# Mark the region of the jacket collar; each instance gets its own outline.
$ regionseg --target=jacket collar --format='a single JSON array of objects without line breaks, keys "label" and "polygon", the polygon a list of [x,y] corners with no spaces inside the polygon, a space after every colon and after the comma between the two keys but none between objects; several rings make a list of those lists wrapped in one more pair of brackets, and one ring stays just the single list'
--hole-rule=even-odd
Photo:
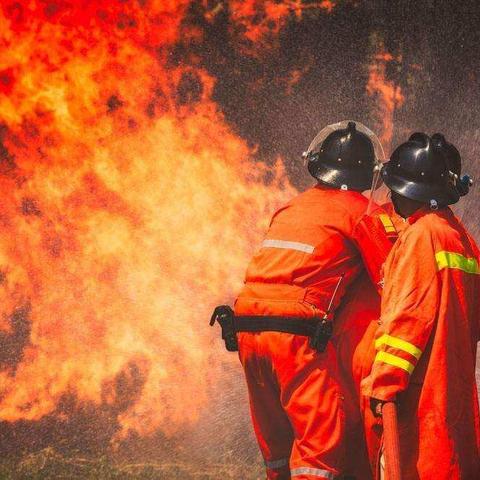
[{"label": "jacket collar", "polygon": [[411,225],[418,221],[419,219],[428,214],[432,213],[436,213],[442,215],[442,216],[446,214],[450,211],[449,207],[445,207],[437,210],[433,210],[431,209],[427,206],[425,206],[416,211],[416,212],[406,219],[406,222]]}]

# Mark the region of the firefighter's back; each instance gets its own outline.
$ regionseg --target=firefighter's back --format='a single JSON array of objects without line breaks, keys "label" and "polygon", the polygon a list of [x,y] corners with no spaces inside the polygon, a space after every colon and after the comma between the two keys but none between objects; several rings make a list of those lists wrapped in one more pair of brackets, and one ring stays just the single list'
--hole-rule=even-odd
[{"label": "firefighter's back", "polygon": [[[362,220],[367,210],[368,202],[361,192],[371,188],[381,146],[375,135],[365,127],[355,122],[342,122],[322,129],[308,148],[305,157],[308,171],[320,183],[298,196],[274,214],[264,241],[250,263],[244,286],[235,303],[234,321],[238,342],[238,349],[248,386],[252,419],[257,439],[267,467],[267,478],[276,480],[334,478],[345,471],[345,418],[344,399],[339,382],[335,347],[330,340],[333,314],[346,289],[362,270],[365,252],[379,249],[365,246],[365,234],[356,240],[353,235],[357,225],[367,225]],[[393,225],[387,221],[380,229],[383,236]],[[378,253],[369,271],[378,271]],[[390,249],[390,242],[386,240],[386,250]]]},{"label": "firefighter's back", "polygon": [[274,214],[267,235],[260,248],[254,256],[247,270],[245,284],[235,304],[235,312],[239,315],[279,315],[312,317],[325,312],[339,278],[343,275],[342,285],[336,297],[337,304],[346,287],[358,274],[362,267],[361,258],[352,238],[354,228],[365,213],[368,201],[361,193],[327,188],[319,185],[302,193]]}]

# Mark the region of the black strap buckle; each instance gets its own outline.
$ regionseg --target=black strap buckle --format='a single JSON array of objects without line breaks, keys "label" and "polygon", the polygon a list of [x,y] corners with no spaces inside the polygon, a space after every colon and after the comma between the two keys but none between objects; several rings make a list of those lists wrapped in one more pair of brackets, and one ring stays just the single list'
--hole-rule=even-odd
[{"label": "black strap buckle", "polygon": [[318,352],[324,352],[327,346],[327,345],[333,334],[333,324],[325,315],[318,323],[313,334],[310,338],[310,347],[314,349]]},{"label": "black strap buckle", "polygon": [[236,335],[234,317],[234,313],[231,307],[227,305],[221,305],[216,307],[211,317],[210,322],[210,326],[214,325],[216,320],[220,324],[222,331],[222,339],[224,340],[227,351],[233,352],[238,351],[238,343]]}]

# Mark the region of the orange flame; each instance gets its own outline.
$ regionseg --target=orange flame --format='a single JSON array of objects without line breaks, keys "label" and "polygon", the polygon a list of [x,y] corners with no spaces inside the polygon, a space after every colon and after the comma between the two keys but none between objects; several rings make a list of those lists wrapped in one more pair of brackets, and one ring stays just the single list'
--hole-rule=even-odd
[{"label": "orange flame", "polygon": [[[336,1],[326,0],[304,4],[302,0],[296,0],[279,2],[272,0],[262,1],[264,0],[230,0],[231,19],[243,37],[247,40],[248,44],[243,47],[245,51],[251,55],[258,55],[259,51],[271,50],[277,43],[278,35],[280,31],[286,24],[290,17],[294,14],[296,19],[301,19],[303,11],[310,9],[322,9],[329,13],[334,9]],[[258,49],[260,43],[262,48]]]},{"label": "orange flame", "polygon": [[[99,5],[93,1],[82,2],[81,8],[66,2],[15,1],[5,6],[0,18],[0,35],[4,46],[0,62],[0,158],[2,198],[0,213],[3,232],[0,242],[1,333],[18,351],[17,357],[4,360],[0,374],[0,418],[5,421],[36,420],[54,412],[63,395],[74,394],[80,403],[124,405],[118,415],[121,438],[133,431],[146,436],[159,429],[168,434],[197,419],[208,390],[209,352],[213,351],[206,321],[213,305],[230,297],[239,288],[246,262],[265,227],[258,219],[267,219],[274,207],[294,194],[280,162],[273,168],[251,161],[252,151],[230,129],[211,97],[215,81],[206,71],[188,66],[167,67],[169,51],[179,36],[181,23],[189,2],[156,1]],[[114,386],[120,374],[123,379],[123,391]]]},{"label": "orange flame", "polygon": [[381,124],[381,134],[379,137],[386,151],[390,151],[393,137],[394,114],[396,109],[400,108],[403,104],[405,99],[402,93],[401,87],[393,81],[388,79],[386,74],[387,64],[394,60],[401,61],[401,58],[395,59],[389,52],[381,51],[375,55],[373,61],[369,67],[369,77],[366,89],[368,94],[376,99],[379,121]]},{"label": "orange flame", "polygon": [[[194,63],[171,66],[171,52],[179,38],[195,41],[202,37],[200,30],[181,28],[191,1],[98,2],[85,0],[80,7],[69,1],[16,0],[2,3],[0,14],[0,39],[3,45],[0,63],[0,181],[3,195],[0,217],[3,233],[0,243],[0,336],[5,353],[0,355],[0,419],[11,422],[22,420],[36,421],[48,415],[64,415],[56,409],[66,395],[74,395],[79,405],[114,406],[120,427],[117,438],[122,439],[132,432],[147,436],[159,430],[168,435],[198,419],[219,369],[208,360],[219,351],[213,348],[207,322],[212,306],[228,300],[239,289],[246,263],[274,208],[295,194],[279,159],[274,168],[253,160],[254,151],[232,131],[212,97],[216,79]],[[320,8],[330,13],[336,2],[231,1],[228,5],[231,17],[257,52],[270,43],[293,14],[299,20],[306,8]],[[384,122],[384,139],[391,141],[393,110],[403,102],[402,91],[386,78],[386,57],[378,56],[371,68],[367,91],[379,99]],[[294,69],[286,81],[287,92],[298,83],[305,71]],[[225,7],[219,2],[206,13],[206,21],[212,21]]]}]

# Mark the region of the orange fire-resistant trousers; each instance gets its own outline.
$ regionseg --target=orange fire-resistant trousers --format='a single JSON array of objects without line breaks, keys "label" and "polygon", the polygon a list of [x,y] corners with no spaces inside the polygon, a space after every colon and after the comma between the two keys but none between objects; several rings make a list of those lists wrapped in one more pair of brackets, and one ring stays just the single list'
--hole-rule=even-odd
[{"label": "orange fire-resistant trousers", "polygon": [[324,353],[319,353],[310,348],[307,337],[278,332],[244,333],[238,334],[240,359],[245,372],[250,398],[251,414],[255,431],[267,468],[267,478],[274,480],[310,480],[333,479],[342,471],[345,460],[344,443],[343,439],[345,426],[343,405],[344,399],[338,386],[336,352],[331,342]]}]

